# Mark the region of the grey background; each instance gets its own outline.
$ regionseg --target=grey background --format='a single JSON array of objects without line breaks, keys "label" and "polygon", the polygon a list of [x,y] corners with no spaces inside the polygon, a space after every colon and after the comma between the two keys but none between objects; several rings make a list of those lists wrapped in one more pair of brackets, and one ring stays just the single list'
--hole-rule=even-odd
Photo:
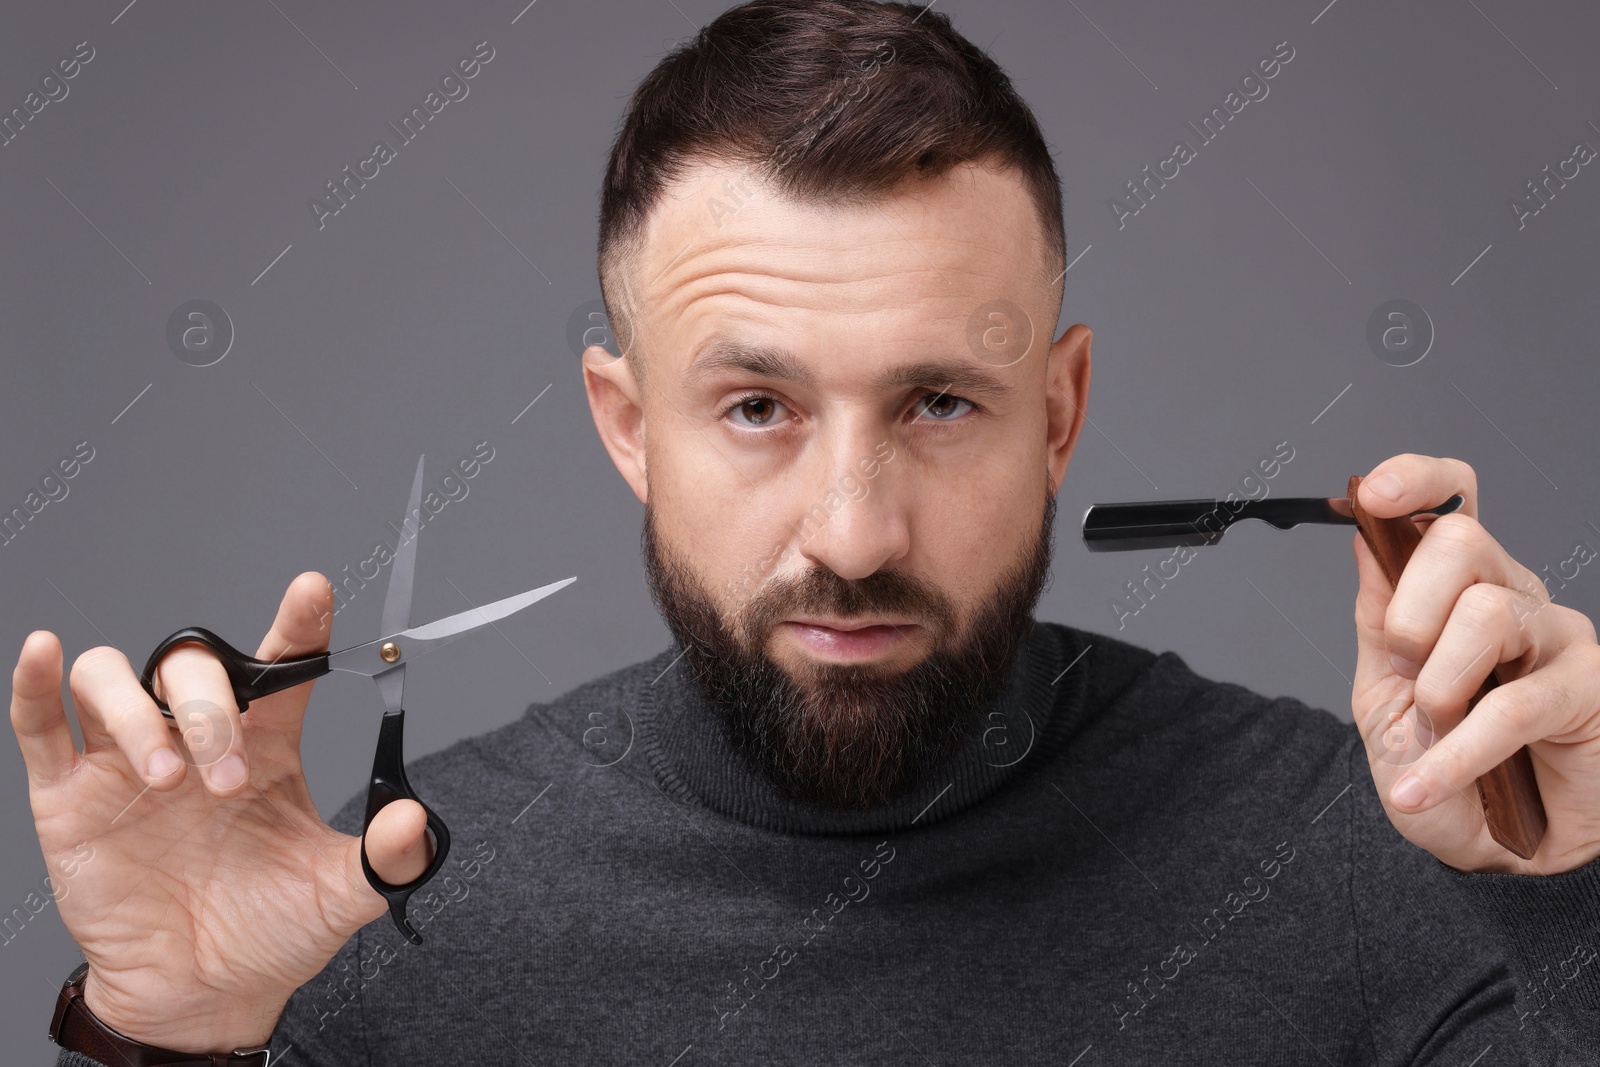
[{"label": "grey background", "polygon": [[[419,544],[417,620],[575,574],[573,588],[410,672],[409,757],[513,720],[527,704],[659,651],[669,638],[648,597],[637,548],[641,509],[597,441],[565,330],[573,309],[598,295],[594,259],[598,177],[627,94],[664,51],[727,6],[704,0],[315,4],[300,0],[239,4],[119,1],[11,6],[0,43],[0,109],[9,110],[82,39],[97,55],[0,157],[0,338],[0,511],[9,511],[81,439],[96,456],[0,555],[0,646],[11,659],[30,629],[53,629],[71,658],[104,642],[138,662],[173,628],[200,623],[252,651],[294,574],[356,565],[399,514],[419,452],[430,457],[429,484],[486,438],[496,455]],[[1194,560],[1119,632],[1109,601],[1164,552],[1088,555],[1075,527],[1093,501],[1221,495],[1285,439],[1296,456],[1270,484],[1274,494],[1342,494],[1346,479],[1401,451],[1461,457],[1479,471],[1483,520],[1515,557],[1537,570],[1600,540],[1594,436],[1600,166],[1588,165],[1520,232],[1506,201],[1581,139],[1600,148],[1600,74],[1592,55],[1600,18],[1580,4],[1465,0],[1109,4],[940,0],[958,28],[1004,65],[1041,120],[1063,176],[1070,257],[1063,321],[1095,329],[1091,419],[1062,491],[1055,577],[1038,614],[1183,655],[1198,671],[1349,715],[1355,576],[1348,529],[1242,526]],[[325,815],[362,787],[381,706],[373,685],[338,675],[318,686],[306,732],[306,773]],[[55,989],[78,955],[51,907],[0,948],[0,1007],[16,1061],[51,1055],[43,1036]],[[1269,87],[1119,232],[1107,201],[1223,98],[1254,61],[1286,38],[1297,52]],[[320,232],[306,203],[484,39],[496,58]],[[44,877],[19,752],[0,744],[0,914],[21,903]],[[201,369],[175,359],[164,338],[172,309],[197,297],[225,307],[238,334],[226,359]],[[1403,369],[1379,361],[1364,340],[1372,309],[1396,297],[1423,305],[1438,331],[1427,358]],[[357,596],[335,622],[336,648],[375,633],[381,594]],[[1600,567],[1587,567],[1556,599],[1595,615]]]}]

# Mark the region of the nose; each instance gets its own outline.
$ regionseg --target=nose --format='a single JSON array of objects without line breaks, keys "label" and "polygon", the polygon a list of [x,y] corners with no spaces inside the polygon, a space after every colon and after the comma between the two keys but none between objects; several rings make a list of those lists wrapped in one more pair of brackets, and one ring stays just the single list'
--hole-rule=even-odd
[{"label": "nose", "polygon": [[793,530],[800,555],[850,581],[862,578],[904,557],[910,549],[910,518],[902,499],[903,479],[894,478],[893,447],[886,436],[855,432],[821,450],[820,476],[810,480]]}]

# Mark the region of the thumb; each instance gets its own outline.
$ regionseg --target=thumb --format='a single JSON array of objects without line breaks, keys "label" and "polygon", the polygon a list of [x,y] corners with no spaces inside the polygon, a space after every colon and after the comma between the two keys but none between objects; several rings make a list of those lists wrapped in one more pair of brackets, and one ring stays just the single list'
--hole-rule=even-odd
[{"label": "thumb", "polygon": [[401,799],[389,803],[373,817],[364,837],[349,837],[344,858],[344,881],[351,894],[344,922],[350,933],[388,912],[388,901],[369,885],[362,865],[361,854],[364,839],[367,858],[379,878],[391,885],[401,885],[417,879],[427,868],[433,857],[433,845],[426,831],[426,814],[422,806],[413,800]]},{"label": "thumb", "polygon": [[1354,537],[1354,550],[1358,571],[1359,585],[1354,614],[1358,653],[1353,689],[1356,700],[1369,699],[1373,688],[1391,678],[1398,677],[1390,662],[1384,626],[1385,614],[1395,592],[1377,560],[1358,531]]},{"label": "thumb", "polygon": [[[336,608],[332,586],[325,576],[309,570],[297,576],[286,589],[273,624],[258,647],[256,658],[269,663],[328,650],[333,618]],[[247,714],[255,721],[265,721],[298,737],[314,683],[306,683],[268,695],[253,702]]]}]

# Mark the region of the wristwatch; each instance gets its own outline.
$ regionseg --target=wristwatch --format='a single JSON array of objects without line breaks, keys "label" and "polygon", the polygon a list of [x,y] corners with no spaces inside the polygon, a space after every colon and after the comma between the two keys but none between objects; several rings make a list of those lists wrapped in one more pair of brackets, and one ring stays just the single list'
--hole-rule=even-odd
[{"label": "wristwatch", "polygon": [[107,1065],[138,1067],[268,1067],[270,1053],[267,1046],[224,1053],[184,1053],[147,1045],[124,1036],[102,1022],[89,1009],[83,998],[85,979],[89,964],[85,962],[73,971],[60,991],[49,1031],[49,1038],[63,1049],[80,1053]]}]

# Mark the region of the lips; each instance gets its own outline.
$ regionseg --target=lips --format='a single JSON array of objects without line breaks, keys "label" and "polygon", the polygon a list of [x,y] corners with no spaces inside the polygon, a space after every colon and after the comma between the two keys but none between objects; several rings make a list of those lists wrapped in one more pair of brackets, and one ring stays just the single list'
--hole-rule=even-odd
[{"label": "lips", "polygon": [[842,632],[851,632],[877,626],[901,628],[915,626],[913,621],[902,619],[827,620],[800,617],[788,619],[784,621],[803,626],[821,627]]},{"label": "lips", "polygon": [[911,634],[917,630],[916,624],[901,619],[831,619],[799,618],[784,620],[780,629],[816,658],[832,662],[863,662],[880,659],[901,652],[913,643]]}]

